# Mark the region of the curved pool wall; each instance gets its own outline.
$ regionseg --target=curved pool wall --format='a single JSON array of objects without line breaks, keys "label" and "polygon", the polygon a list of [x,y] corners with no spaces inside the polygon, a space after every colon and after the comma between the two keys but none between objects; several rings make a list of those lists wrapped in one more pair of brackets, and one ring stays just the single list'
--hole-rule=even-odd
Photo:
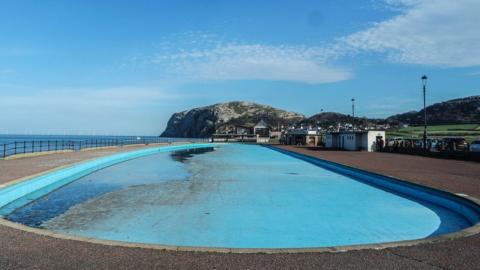
[{"label": "curved pool wall", "polygon": [[211,143],[199,143],[197,144],[187,144],[155,147],[116,154],[83,162],[61,169],[57,170],[19,182],[12,184],[0,189],[0,215],[5,216],[17,209],[45,195],[58,188],[76,180],[95,171],[105,168],[118,163],[141,157],[163,152],[167,152],[190,149],[201,148],[210,148],[216,145]]},{"label": "curved pool wall", "polygon": [[321,167],[339,174],[351,177],[367,184],[375,186],[388,191],[438,205],[460,214],[466,218],[473,226],[480,222],[480,206],[472,201],[450,193],[405,181],[384,175],[374,173],[333,162],[312,157],[287,150],[269,146],[264,146],[269,148]]}]

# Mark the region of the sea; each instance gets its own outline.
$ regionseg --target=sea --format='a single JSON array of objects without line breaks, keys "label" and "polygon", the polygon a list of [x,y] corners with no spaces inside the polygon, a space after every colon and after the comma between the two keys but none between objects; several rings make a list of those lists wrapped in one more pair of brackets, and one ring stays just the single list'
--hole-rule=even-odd
[{"label": "sea", "polygon": [[158,139],[158,136],[121,136],[99,135],[30,135],[0,134],[0,144],[6,144],[16,142],[21,142],[28,141],[26,142],[35,141],[75,141],[98,140],[113,140],[111,139],[126,140],[143,139],[147,140],[154,139]]}]

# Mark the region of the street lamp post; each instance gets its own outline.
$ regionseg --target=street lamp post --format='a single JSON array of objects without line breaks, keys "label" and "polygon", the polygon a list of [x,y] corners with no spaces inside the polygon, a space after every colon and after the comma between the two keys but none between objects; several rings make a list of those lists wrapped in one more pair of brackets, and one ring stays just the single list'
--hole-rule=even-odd
[{"label": "street lamp post", "polygon": [[353,98],[351,99],[352,103],[352,121],[353,119],[352,123],[353,121],[352,125],[352,128],[355,129],[355,103],[354,105],[355,99]]},{"label": "street lamp post", "polygon": [[424,74],[421,78],[423,87],[423,98],[424,116],[424,123],[423,142],[423,147],[425,151],[427,148],[427,144],[426,146],[427,140],[427,120],[426,101],[426,86],[428,77],[425,75]]}]

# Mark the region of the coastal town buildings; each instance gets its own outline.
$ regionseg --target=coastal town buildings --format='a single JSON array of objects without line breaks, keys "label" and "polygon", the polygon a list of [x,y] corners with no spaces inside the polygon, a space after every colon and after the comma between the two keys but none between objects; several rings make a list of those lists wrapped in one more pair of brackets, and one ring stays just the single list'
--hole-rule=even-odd
[{"label": "coastal town buildings", "polygon": [[371,126],[361,129],[353,129],[352,125],[348,123],[327,128],[307,126],[301,125],[297,127],[294,126],[278,129],[273,128],[263,119],[253,126],[237,125],[229,125],[219,128],[217,133],[213,135],[212,140],[216,142],[249,142],[264,143],[277,142],[281,144],[294,145],[302,145],[316,147],[323,147],[329,149],[337,149],[355,151],[363,150],[364,151],[375,151],[379,147],[385,143],[385,131]]},{"label": "coastal town buildings", "polygon": [[279,137],[281,133],[277,131],[273,131],[269,125],[262,119],[257,124],[253,126],[241,125],[224,125],[218,128],[215,134],[212,135],[212,141],[217,142],[247,142],[268,143],[271,138]]}]

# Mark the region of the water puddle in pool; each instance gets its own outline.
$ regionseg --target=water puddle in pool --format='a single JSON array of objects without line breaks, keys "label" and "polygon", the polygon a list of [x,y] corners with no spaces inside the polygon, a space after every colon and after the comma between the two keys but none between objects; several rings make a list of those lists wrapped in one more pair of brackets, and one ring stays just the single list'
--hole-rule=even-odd
[{"label": "water puddle in pool", "polygon": [[177,151],[169,153],[161,153],[132,160],[127,163],[122,163],[103,169],[81,178],[48,194],[42,198],[38,199],[27,205],[18,209],[7,216],[7,219],[34,227],[40,227],[47,221],[64,213],[76,205],[81,204],[110,193],[115,194],[121,194],[129,191],[133,189],[140,189],[161,186],[175,185],[189,179],[190,174],[182,163],[188,162],[193,156],[213,151],[213,148],[194,149]]}]

